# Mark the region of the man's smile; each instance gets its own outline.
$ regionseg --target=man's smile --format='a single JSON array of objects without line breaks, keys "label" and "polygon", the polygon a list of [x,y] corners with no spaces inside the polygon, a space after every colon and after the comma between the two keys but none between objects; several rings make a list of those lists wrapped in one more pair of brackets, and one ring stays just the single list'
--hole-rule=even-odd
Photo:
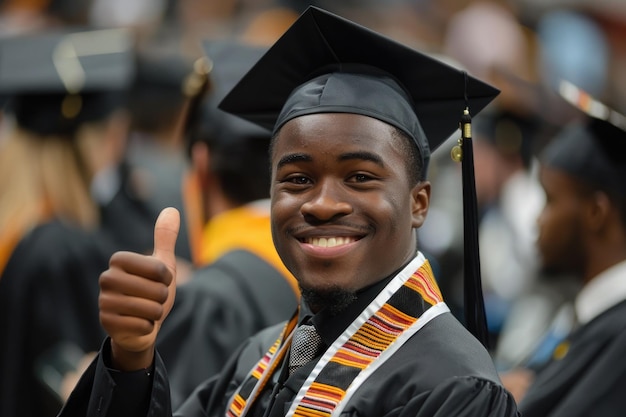
[{"label": "man's smile", "polygon": [[359,238],[355,237],[335,236],[337,237],[311,237],[303,239],[302,238],[302,242],[315,246],[322,247],[334,247],[346,245],[355,242]]}]

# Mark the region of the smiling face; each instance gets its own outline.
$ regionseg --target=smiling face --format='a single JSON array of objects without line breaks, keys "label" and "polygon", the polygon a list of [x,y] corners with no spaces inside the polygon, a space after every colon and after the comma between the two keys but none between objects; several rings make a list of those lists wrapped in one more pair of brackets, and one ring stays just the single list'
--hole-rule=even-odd
[{"label": "smiling face", "polygon": [[417,183],[408,176],[406,139],[397,134],[390,125],[369,117],[352,114],[313,114],[292,119],[281,128],[272,149],[272,231],[275,245],[284,263],[298,280],[302,288],[319,293],[330,293],[337,290],[353,292],[372,284],[390,275],[415,255],[416,247],[413,229],[422,225],[428,209],[430,186],[428,182]]}]

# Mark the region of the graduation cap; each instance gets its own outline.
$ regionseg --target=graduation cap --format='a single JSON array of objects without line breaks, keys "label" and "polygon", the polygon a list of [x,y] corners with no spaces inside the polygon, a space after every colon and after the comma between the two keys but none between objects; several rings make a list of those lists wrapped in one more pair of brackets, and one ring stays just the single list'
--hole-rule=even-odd
[{"label": "graduation cap", "polygon": [[584,118],[573,122],[565,126],[552,140],[542,153],[541,162],[546,166],[563,171],[587,183],[626,199],[626,158],[626,117],[595,98],[585,91],[568,81],[560,81],[558,91],[560,96],[581,112]]},{"label": "graduation cap", "polygon": [[5,38],[0,41],[0,95],[8,99],[6,110],[14,115],[19,126],[41,135],[69,135],[82,123],[100,119],[112,111],[121,101],[123,92],[130,84],[134,74],[133,39],[129,30],[121,29],[89,30],[65,29]]},{"label": "graduation cap", "polygon": [[[432,152],[458,129],[459,117],[464,108],[469,106],[474,113],[479,112],[498,94],[498,90],[440,61],[405,46],[355,23],[315,7],[309,7],[290,28],[242,79],[220,104],[220,108],[275,131],[292,118],[305,114],[325,112],[346,112],[363,114],[378,118],[399,128],[417,143],[426,165]],[[324,86],[324,94],[318,94]]]},{"label": "graduation cap", "polygon": [[208,142],[212,146],[222,149],[240,149],[255,141],[263,141],[266,147],[271,137],[271,131],[265,128],[219,109],[218,104],[224,97],[250,69],[267,50],[266,47],[248,44],[235,39],[207,40],[202,44],[205,55],[210,61],[212,66],[209,74],[210,88],[195,110],[194,119],[186,136],[191,143],[199,140]]},{"label": "graduation cap", "polygon": [[222,190],[230,200],[238,204],[246,204],[252,201],[268,197],[271,177],[268,150],[271,139],[271,131],[219,109],[217,104],[224,96],[252,66],[268,48],[255,46],[233,38],[205,41],[202,45],[206,58],[198,61],[195,69],[189,80],[192,97],[188,111],[186,132],[184,136],[189,151],[196,142],[206,143],[210,149],[210,160],[211,172],[217,175]]},{"label": "graduation cap", "polygon": [[175,38],[167,33],[158,33],[136,46],[136,73],[128,98],[128,105],[132,115],[135,126],[141,130],[149,130],[157,129],[163,125],[170,125],[179,114],[185,100],[184,92],[182,88],[184,81],[193,68],[193,59],[181,52]]},{"label": "graduation cap", "polygon": [[536,117],[532,114],[514,111],[504,108],[497,108],[491,107],[483,112],[477,117],[472,120],[473,134],[475,140],[481,139],[486,141],[504,157],[519,157],[527,168],[530,165],[535,137],[539,127],[539,123]]},{"label": "graduation cap", "polygon": [[464,142],[462,152],[457,148],[456,157],[463,160],[465,224],[465,241],[466,325],[483,343],[487,343],[485,319],[479,270],[475,188],[473,173],[473,157],[471,147],[471,135],[469,109],[476,113],[485,107],[498,93],[496,89],[447,64],[405,46],[344,18],[315,7],[309,7],[227,95],[220,104],[220,108],[276,132],[288,121],[299,116],[317,113],[353,113],[376,118],[399,129],[417,144],[423,163],[422,175],[425,179],[431,153],[457,130],[462,118]]}]

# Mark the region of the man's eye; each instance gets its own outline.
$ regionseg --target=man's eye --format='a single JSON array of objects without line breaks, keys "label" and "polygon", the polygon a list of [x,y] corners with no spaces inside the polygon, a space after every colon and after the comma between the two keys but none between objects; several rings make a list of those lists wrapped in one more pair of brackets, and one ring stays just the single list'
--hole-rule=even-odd
[{"label": "man's eye", "polygon": [[352,176],[351,180],[354,182],[366,182],[372,180],[372,177],[368,175],[364,174],[356,174]]},{"label": "man's eye", "polygon": [[310,181],[307,177],[303,176],[295,176],[288,179],[288,182],[290,182],[294,184],[300,184],[298,185],[308,184]]}]

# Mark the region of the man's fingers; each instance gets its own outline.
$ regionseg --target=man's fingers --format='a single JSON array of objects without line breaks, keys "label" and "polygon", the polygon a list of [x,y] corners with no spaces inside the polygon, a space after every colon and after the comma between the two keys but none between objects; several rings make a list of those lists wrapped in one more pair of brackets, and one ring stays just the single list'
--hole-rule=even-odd
[{"label": "man's fingers", "polygon": [[[152,275],[145,274],[139,275],[128,273],[120,269],[113,270],[109,269],[100,275],[99,283],[101,290],[101,296],[108,293],[115,294],[122,294],[134,297],[140,297],[155,301],[159,303],[163,303],[167,300],[169,291],[168,287],[171,282],[171,275],[161,263],[160,266],[161,273]],[[150,280],[145,278],[150,276]]]},{"label": "man's fingers", "polygon": [[162,303],[157,302],[139,297],[122,296],[117,294],[103,293],[99,299],[100,311],[121,316],[128,316],[140,318],[152,322],[162,319],[164,311]]},{"label": "man's fingers", "polygon": [[[110,336],[119,343],[124,339],[124,344],[133,344],[133,338],[139,339],[143,336],[148,336],[155,331],[155,322],[153,321],[138,317],[128,316],[121,316],[117,314],[113,314],[102,311],[100,313],[100,320],[102,324],[107,330]],[[137,349],[134,348],[129,350],[133,351]]]},{"label": "man's fingers", "polygon": [[154,231],[154,249],[153,256],[165,263],[171,271],[175,271],[176,261],[175,250],[175,246],[180,226],[180,215],[177,209],[169,207],[162,210],[156,221]]},{"label": "man's fingers", "polygon": [[166,208],[160,214],[155,224],[154,233],[154,251],[152,257],[130,252],[117,252],[111,257],[108,270],[100,274],[100,321],[112,340],[112,362],[121,370],[135,370],[149,365],[153,357],[153,351],[160,323],[168,314],[174,301],[176,265],[175,246],[180,226],[180,214],[175,208]]}]

